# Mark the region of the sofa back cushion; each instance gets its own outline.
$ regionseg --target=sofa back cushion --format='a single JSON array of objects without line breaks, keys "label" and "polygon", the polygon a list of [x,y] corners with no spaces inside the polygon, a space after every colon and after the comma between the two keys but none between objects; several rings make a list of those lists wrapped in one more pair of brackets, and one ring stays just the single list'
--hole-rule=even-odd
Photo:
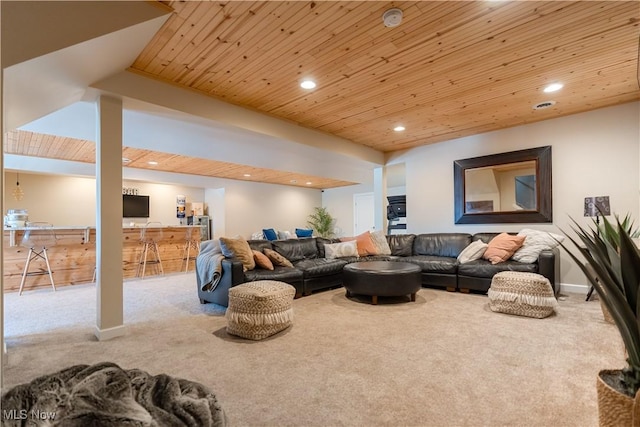
[{"label": "sofa back cushion", "polygon": [[330,238],[318,237],[316,238],[316,242],[318,257],[321,258],[325,258],[325,244],[330,244],[339,243],[341,239],[335,238]]},{"label": "sofa back cushion", "polygon": [[[483,232],[481,233],[477,233],[472,235],[471,239],[472,241],[479,240],[483,241],[484,243],[488,243],[494,238],[500,234],[502,233],[500,232]],[[513,235],[517,235],[517,232],[508,232],[507,234]]]},{"label": "sofa back cushion", "polygon": [[460,253],[471,243],[471,235],[466,233],[431,233],[429,234],[418,234],[413,243],[413,255],[423,255],[447,257],[457,258]]},{"label": "sofa back cushion", "polygon": [[319,257],[315,238],[303,238],[301,239],[296,239],[280,240],[271,242],[275,251],[282,255],[291,262],[295,262],[304,259],[311,259]]},{"label": "sofa back cushion", "polygon": [[413,243],[416,236],[413,234],[403,234],[399,235],[388,235],[387,239],[391,252],[391,256],[411,256],[413,249]]},{"label": "sofa back cushion", "polygon": [[250,246],[252,250],[256,250],[260,252],[262,252],[264,248],[269,249],[273,249],[270,241],[268,240],[260,239],[262,240],[248,240],[249,246]]}]

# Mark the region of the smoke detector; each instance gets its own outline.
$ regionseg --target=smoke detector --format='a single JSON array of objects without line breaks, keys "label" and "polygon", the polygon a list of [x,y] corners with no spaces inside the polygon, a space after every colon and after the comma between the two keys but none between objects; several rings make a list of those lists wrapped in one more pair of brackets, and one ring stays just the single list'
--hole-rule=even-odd
[{"label": "smoke detector", "polygon": [[403,14],[401,9],[397,8],[393,8],[384,12],[382,19],[386,27],[394,27],[399,26],[402,20]]}]

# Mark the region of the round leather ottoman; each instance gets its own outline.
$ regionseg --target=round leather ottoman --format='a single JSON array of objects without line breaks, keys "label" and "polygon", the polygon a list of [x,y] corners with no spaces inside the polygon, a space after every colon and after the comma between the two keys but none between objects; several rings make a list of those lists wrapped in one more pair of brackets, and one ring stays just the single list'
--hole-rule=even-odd
[{"label": "round leather ottoman", "polygon": [[292,302],[296,291],[294,287],[286,283],[277,281],[264,280],[245,283],[229,289],[229,304],[225,316],[228,322],[227,332],[234,335],[253,340],[260,340],[275,334],[287,328],[292,324],[293,318]]},{"label": "round leather ottoman", "polygon": [[343,270],[343,284],[346,290],[347,298],[353,294],[371,296],[374,306],[378,301],[378,296],[397,296],[410,295],[411,301],[415,301],[416,292],[421,289],[421,270],[419,266],[405,262],[377,261],[371,261],[367,262],[357,262],[346,265]]}]

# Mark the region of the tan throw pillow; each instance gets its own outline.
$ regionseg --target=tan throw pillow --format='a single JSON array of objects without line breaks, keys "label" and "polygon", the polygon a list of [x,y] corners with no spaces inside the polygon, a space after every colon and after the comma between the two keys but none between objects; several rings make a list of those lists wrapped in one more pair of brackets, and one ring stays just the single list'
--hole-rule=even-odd
[{"label": "tan throw pillow", "polygon": [[370,233],[371,239],[376,247],[378,255],[391,255],[391,250],[389,245],[385,234],[383,230],[379,230]]},{"label": "tan throw pillow", "polygon": [[458,262],[462,264],[475,260],[481,259],[488,246],[489,245],[480,240],[476,240],[470,244],[461,252],[457,258]]},{"label": "tan throw pillow", "polygon": [[287,267],[293,268],[294,267],[292,263],[287,259],[283,256],[277,252],[273,250],[265,248],[263,251],[264,253],[274,265],[282,266]]},{"label": "tan throw pillow", "polygon": [[324,244],[325,254],[325,258],[330,259],[345,257],[358,257],[357,243],[354,239],[354,241],[350,241],[330,244]]},{"label": "tan throw pillow", "polygon": [[501,233],[495,237],[490,241],[486,250],[484,253],[483,258],[489,260],[493,265],[508,260],[523,244],[526,236],[513,236],[506,233]]},{"label": "tan throw pillow", "polygon": [[376,255],[378,254],[376,246],[373,242],[369,230],[355,237],[347,237],[339,239],[344,242],[349,241],[355,240],[357,244],[358,254],[359,256]]},{"label": "tan throw pillow", "polygon": [[242,262],[245,271],[254,269],[256,267],[252,250],[247,241],[242,237],[234,239],[233,238],[221,237],[219,240],[222,253],[225,257],[232,258],[236,258]]},{"label": "tan throw pillow", "polygon": [[269,258],[264,254],[263,253],[256,250],[252,250],[253,254],[256,265],[257,266],[264,269],[270,270],[274,270],[274,268],[273,264]]}]

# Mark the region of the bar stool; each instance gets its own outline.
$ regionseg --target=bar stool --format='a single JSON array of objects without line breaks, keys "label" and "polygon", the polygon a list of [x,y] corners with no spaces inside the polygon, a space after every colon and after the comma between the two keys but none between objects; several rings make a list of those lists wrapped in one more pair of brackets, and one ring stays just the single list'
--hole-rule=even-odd
[{"label": "bar stool", "polygon": [[[20,284],[19,295],[22,294],[27,275],[39,275],[48,274],[53,290],[56,290],[49,261],[46,248],[50,248],[56,244],[56,237],[52,224],[44,222],[34,222],[28,224],[28,228],[23,235],[21,242],[21,246],[29,249]],[[29,272],[30,262],[36,259],[41,259],[45,261],[46,267],[46,271],[41,270]]]},{"label": "bar stool", "polygon": [[[137,271],[137,277],[144,278],[147,264],[155,265],[157,274],[164,275],[162,263],[160,256],[157,242],[162,239],[163,235],[162,223],[158,222],[149,222],[141,229],[140,240],[142,244],[142,249],[139,260]],[[152,259],[148,259],[149,255],[153,255]]]},{"label": "bar stool", "polygon": [[[195,260],[199,252],[200,248],[200,240],[195,238],[194,237],[194,229],[199,233],[200,232],[199,228],[193,227],[187,227],[185,235],[185,243],[183,248],[183,252],[182,259],[185,265],[185,272],[188,272],[189,264],[190,260]],[[191,254],[191,249],[195,250],[192,256]]]}]

